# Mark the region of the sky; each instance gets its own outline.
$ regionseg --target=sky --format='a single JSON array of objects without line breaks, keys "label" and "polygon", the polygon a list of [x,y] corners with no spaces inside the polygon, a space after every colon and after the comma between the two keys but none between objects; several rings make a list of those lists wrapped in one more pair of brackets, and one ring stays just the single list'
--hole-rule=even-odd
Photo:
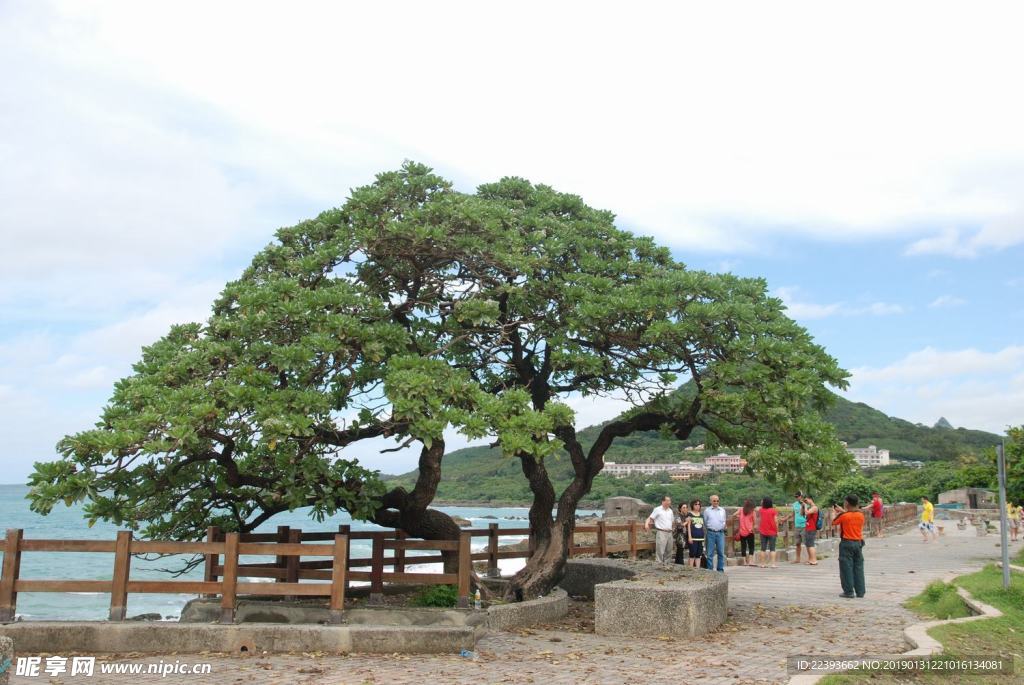
[{"label": "sky", "polygon": [[[413,3],[246,3],[23,2],[0,2],[0,405],[0,482],[24,482],[35,461],[53,459],[59,437],[93,425],[118,378],[172,323],[203,320],[221,286],[238,274],[275,231],[343,203],[350,190],[409,159],[429,164],[463,191],[511,174],[548,184],[616,213],[619,227],[655,237],[690,267],[764,278],[797,320],[853,375],[846,396],[895,416],[931,425],[942,415],[954,425],[999,432],[1024,422],[1024,94],[1019,86],[1024,8],[1017,3],[684,3]],[[573,401],[581,426],[608,418],[623,408],[612,401]],[[365,455],[364,462],[391,474],[411,469],[416,457],[408,452]]]}]

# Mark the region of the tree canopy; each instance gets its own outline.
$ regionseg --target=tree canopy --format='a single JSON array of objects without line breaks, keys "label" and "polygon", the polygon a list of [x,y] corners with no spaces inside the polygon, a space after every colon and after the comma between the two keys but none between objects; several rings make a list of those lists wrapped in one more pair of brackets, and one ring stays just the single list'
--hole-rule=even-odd
[{"label": "tree canopy", "polygon": [[[213,522],[227,529],[249,530],[278,512],[310,505],[318,517],[342,510],[423,536],[452,534],[452,527],[428,507],[438,484],[446,430],[489,440],[506,455],[519,461],[534,498],[530,516],[537,551],[514,585],[526,593],[542,592],[561,573],[576,505],[588,491],[612,442],[638,431],[658,430],[683,440],[700,426],[719,444],[743,447],[753,468],[786,485],[829,480],[847,472],[852,462],[820,414],[831,398],[826,386],[845,387],[846,374],[768,292],[765,280],[689,270],[654,240],[618,229],[612,213],[587,206],[579,197],[511,177],[464,194],[423,165],[410,163],[353,192],[343,206],[279,232],[239,279],[227,284],[206,322],[178,326],[145,350],[132,375],[118,382],[96,428],[63,438],[60,461],[38,464],[31,479],[33,508],[46,513],[57,501],[87,500],[86,515],[138,528],[151,536],[196,538]],[[383,437],[420,450],[418,479],[412,490],[385,488],[359,457]],[[586,449],[578,438],[569,399],[590,394],[628,401],[636,407],[605,425]],[[544,462],[568,457],[574,477],[556,494]]]}]

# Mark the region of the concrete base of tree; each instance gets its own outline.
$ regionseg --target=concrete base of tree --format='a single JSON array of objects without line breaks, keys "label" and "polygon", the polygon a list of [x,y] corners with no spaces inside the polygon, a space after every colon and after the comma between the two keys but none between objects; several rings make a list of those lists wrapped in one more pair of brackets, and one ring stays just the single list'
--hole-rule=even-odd
[{"label": "concrete base of tree", "polygon": [[588,597],[593,595],[595,606],[595,633],[603,635],[618,635],[632,637],[654,637],[665,635],[693,637],[709,633],[727,620],[728,581],[724,573],[654,562],[602,559],[581,559],[569,561],[562,587],[572,595]]}]

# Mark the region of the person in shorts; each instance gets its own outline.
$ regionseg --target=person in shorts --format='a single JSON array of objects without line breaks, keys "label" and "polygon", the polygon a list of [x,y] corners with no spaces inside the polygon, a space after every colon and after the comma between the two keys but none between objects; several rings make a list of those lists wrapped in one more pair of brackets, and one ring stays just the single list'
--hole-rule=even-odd
[{"label": "person in shorts", "polygon": [[1007,514],[1010,534],[1012,543],[1018,541],[1019,532],[1021,524],[1022,507],[1016,506],[1008,500],[1007,505]]},{"label": "person in shorts", "polygon": [[765,568],[769,559],[771,568],[776,568],[776,543],[778,532],[778,512],[774,507],[771,497],[764,497],[761,506],[757,511],[758,515],[758,529],[760,536],[760,567]]},{"label": "person in shorts", "polygon": [[791,506],[793,513],[793,528],[795,532],[795,559],[790,563],[799,564],[801,559],[802,535],[806,525],[804,495],[800,490],[795,493],[795,500]]},{"label": "person in shorts", "polygon": [[870,530],[873,536],[878,537],[883,537],[883,531],[884,505],[881,497],[879,493],[873,491],[872,496],[872,500],[869,506],[870,514]]},{"label": "person in shorts", "polygon": [[824,515],[816,505],[810,495],[805,495],[804,500],[806,521],[805,528],[802,532],[804,539],[804,543],[807,553],[807,565],[817,565],[816,552],[816,538],[818,517]]},{"label": "person in shorts", "polygon": [[937,540],[938,535],[934,523],[934,506],[926,496],[921,498],[923,508],[919,525],[919,529],[925,543],[929,542],[929,534],[932,540]]}]

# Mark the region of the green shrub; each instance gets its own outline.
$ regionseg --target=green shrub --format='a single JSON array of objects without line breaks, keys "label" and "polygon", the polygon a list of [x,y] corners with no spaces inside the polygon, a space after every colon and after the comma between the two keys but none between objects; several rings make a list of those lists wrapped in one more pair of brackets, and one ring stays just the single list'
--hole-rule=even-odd
[{"label": "green shrub", "polygon": [[906,606],[921,615],[941,619],[957,618],[971,615],[971,611],[959,596],[955,586],[936,580],[929,584],[920,594],[906,602]]},{"label": "green shrub", "polygon": [[411,601],[412,606],[429,607],[454,607],[457,605],[458,593],[457,587],[453,585],[437,585],[424,588],[417,593]]}]

